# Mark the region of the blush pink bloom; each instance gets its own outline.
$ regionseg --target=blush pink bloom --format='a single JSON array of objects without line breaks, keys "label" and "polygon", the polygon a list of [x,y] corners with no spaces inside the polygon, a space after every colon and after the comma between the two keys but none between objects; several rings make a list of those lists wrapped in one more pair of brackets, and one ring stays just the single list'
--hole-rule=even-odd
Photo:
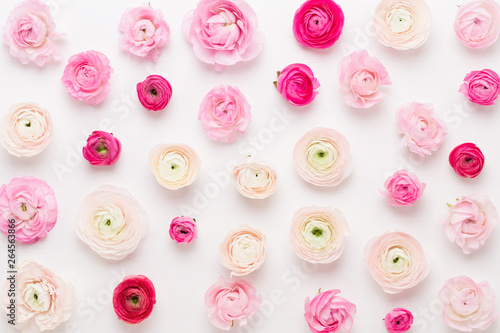
[{"label": "blush pink bloom", "polygon": [[140,57],[147,57],[153,61],[157,61],[163,49],[170,42],[170,30],[166,21],[164,20],[162,11],[158,9],[154,10],[149,4],[127,9],[122,16],[119,25],[119,31],[121,32],[120,43],[120,48],[123,50]]},{"label": "blush pink bloom", "polygon": [[383,100],[384,95],[379,89],[380,85],[392,85],[389,75],[385,68],[376,57],[370,57],[365,49],[360,51],[356,51],[345,57],[340,64],[340,92],[348,106],[355,108],[369,108],[374,105]]},{"label": "blush pink bloom", "polygon": [[395,308],[385,316],[384,321],[388,333],[406,333],[410,329],[413,322],[413,316],[411,312],[405,309],[401,308]]},{"label": "blush pink bloom", "polygon": [[312,102],[318,94],[316,90],[320,87],[320,83],[314,76],[313,72],[307,65],[296,63],[288,66],[278,73],[278,78],[275,84],[281,95],[291,104],[297,106],[303,106]]},{"label": "blush pink bloom", "polygon": [[449,156],[449,162],[452,167],[457,174],[462,177],[467,178],[474,178],[478,176],[481,172],[483,168],[484,164],[484,156],[480,149],[476,145],[472,143],[464,143],[454,148],[451,152]]},{"label": "blush pink bloom", "polygon": [[137,84],[136,89],[138,94],[138,98],[143,107],[151,111],[157,111],[162,110],[166,107],[170,100],[172,95],[172,88],[170,84],[166,79],[161,76],[157,75],[149,75],[144,81]]},{"label": "blush pink bloom", "polygon": [[156,293],[152,281],[145,276],[141,275],[131,275],[126,277],[115,287],[113,294],[113,307],[119,319],[128,324],[137,324],[149,317],[156,302]]},{"label": "blush pink bloom", "polygon": [[111,134],[103,131],[94,131],[87,140],[87,144],[82,150],[84,158],[92,165],[111,165],[115,164],[118,160],[120,156],[121,149],[121,145],[120,141]]},{"label": "blush pink bloom", "polygon": [[7,21],[4,27],[4,42],[9,46],[11,55],[16,58],[23,64],[27,64],[32,62],[39,66],[42,66],[49,62],[55,61],[59,61],[61,57],[54,41],[55,38],[62,35],[55,32],[56,26],[52,19],[52,15],[49,6],[38,0],[25,0],[17,5],[8,16]]},{"label": "blush pink bloom", "polygon": [[491,234],[498,221],[498,214],[494,205],[484,193],[479,193],[457,199],[457,202],[453,205],[449,205],[450,209],[449,214],[443,225],[447,238],[461,247],[463,254],[469,254],[481,249]]},{"label": "blush pink bloom", "polygon": [[220,71],[226,67],[242,61],[249,61],[257,57],[263,48],[264,40],[264,35],[256,31],[258,25],[257,16],[251,7],[245,2],[241,0],[200,0],[196,8],[187,13],[183,21],[182,27],[184,34],[193,47],[195,55],[203,62],[214,65],[216,71]]},{"label": "blush pink bloom", "polygon": [[226,143],[231,143],[236,141],[238,137],[237,133],[244,134],[246,129],[250,123],[252,118],[250,111],[251,108],[245,97],[237,87],[233,87],[229,85],[219,85],[208,92],[201,103],[198,116],[204,129],[207,131],[207,135],[214,140]]},{"label": "blush pink bloom", "polygon": [[58,208],[55,193],[45,181],[34,177],[24,177],[20,178],[14,178],[7,184],[0,186],[0,231],[6,235],[9,235],[9,228],[8,223],[14,222],[16,234],[16,241],[22,243],[30,244],[35,243],[42,238],[46,237],[49,231],[53,229],[57,221],[57,214]]},{"label": "blush pink bloom", "polygon": [[353,317],[356,313],[357,309],[355,305],[347,300],[339,296],[340,290],[328,290],[330,291],[321,292],[312,299],[306,298],[305,303],[305,319],[312,333],[349,333],[353,325]]},{"label": "blush pink bloom", "polygon": [[109,79],[113,70],[107,57],[103,54],[97,51],[89,51],[76,54],[69,58],[67,66],[66,66],[61,80],[63,85],[68,93],[74,98],[87,104],[96,105],[103,101],[109,93],[110,89]]},{"label": "blush pink bloom", "polygon": [[344,24],[344,14],[340,6],[332,0],[308,0],[299,7],[294,16],[293,25],[293,32],[296,39],[302,46],[320,49],[330,48],[339,38],[342,32]]},{"label": "blush pink bloom", "polygon": [[495,320],[497,316],[497,311],[495,308],[495,293],[486,280],[478,283],[466,276],[459,276],[454,278],[447,280],[439,293],[439,297],[443,305],[442,315],[445,322],[448,326],[459,331],[466,332],[472,332],[476,330],[486,330]]},{"label": "blush pink bloom", "polygon": [[185,244],[190,243],[197,238],[198,232],[196,222],[193,218],[181,216],[182,217],[177,217],[173,219],[170,225],[169,232],[170,238],[178,243]]},{"label": "blush pink bloom", "polygon": [[434,152],[438,150],[443,143],[447,133],[446,125],[437,115],[432,104],[424,104],[416,102],[403,104],[397,112],[396,118],[398,130],[403,136],[401,146],[407,146],[410,151],[420,156],[430,155]]},{"label": "blush pink bloom", "polygon": [[385,196],[388,200],[388,203],[393,206],[408,206],[414,204],[421,196],[427,184],[420,182],[416,175],[405,170],[399,170],[385,181],[383,190],[379,190],[381,194]]},{"label": "blush pink bloom", "polygon": [[457,36],[462,43],[468,47],[473,48],[485,48],[490,46],[498,39],[500,32],[500,6],[495,0],[473,0],[460,7],[457,13],[454,24],[454,29]]},{"label": "blush pink bloom", "polygon": [[488,69],[485,69],[481,71],[473,71],[467,74],[464,79],[464,83],[460,86],[459,92],[464,94],[467,99],[476,104],[481,105],[493,105],[500,94],[500,78],[496,72]]},{"label": "blush pink bloom", "polygon": [[277,174],[276,169],[272,165],[265,161],[254,157],[247,157],[246,159],[233,167],[232,174],[233,181],[239,193],[248,198],[255,199],[265,199],[275,192],[277,185]]}]

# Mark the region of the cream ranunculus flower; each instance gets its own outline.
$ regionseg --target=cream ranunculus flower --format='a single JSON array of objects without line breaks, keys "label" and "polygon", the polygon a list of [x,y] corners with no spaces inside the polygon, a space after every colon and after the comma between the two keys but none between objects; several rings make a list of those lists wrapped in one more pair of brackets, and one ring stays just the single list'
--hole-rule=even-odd
[{"label": "cream ranunculus flower", "polygon": [[335,208],[323,207],[306,207],[298,210],[294,215],[290,235],[290,241],[297,254],[302,259],[314,263],[329,263],[339,259],[345,247],[344,238],[349,232],[349,227],[341,211]]},{"label": "cream ranunculus flower", "polygon": [[190,147],[184,144],[158,144],[151,152],[149,158],[150,167],[158,182],[161,185],[168,189],[175,190],[192,184],[197,179],[199,168],[199,158],[196,152]]},{"label": "cream ranunculus flower", "polygon": [[374,25],[378,40],[384,45],[395,49],[402,50],[415,49],[423,45],[429,37],[431,24],[431,12],[425,0],[382,0],[377,7],[374,18]]},{"label": "cream ranunculus flower", "polygon": [[221,261],[224,266],[232,271],[230,275],[232,276],[241,276],[246,275],[260,268],[264,261],[266,256],[265,243],[265,236],[262,232],[247,225],[243,225],[229,232],[221,243],[220,248]]},{"label": "cream ranunculus flower", "polygon": [[18,157],[24,156],[29,157],[34,156],[38,154],[47,147],[51,139],[52,133],[52,122],[49,112],[41,108],[35,103],[22,103],[13,105],[9,108],[7,113],[4,117],[1,127],[0,142],[7,150],[11,154]]},{"label": "cream ranunculus flower", "polygon": [[233,168],[233,180],[237,189],[243,196],[254,199],[263,199],[268,197],[274,193],[276,189],[277,177],[277,173],[273,166],[263,160],[252,157],[249,157]]},{"label": "cream ranunculus flower", "polygon": [[145,211],[143,211],[137,200],[125,189],[109,185],[102,186],[85,198],[81,206],[77,226],[77,233],[80,239],[99,255],[107,259],[120,260],[126,257],[136,249],[140,241],[145,234],[148,228],[148,219]]}]

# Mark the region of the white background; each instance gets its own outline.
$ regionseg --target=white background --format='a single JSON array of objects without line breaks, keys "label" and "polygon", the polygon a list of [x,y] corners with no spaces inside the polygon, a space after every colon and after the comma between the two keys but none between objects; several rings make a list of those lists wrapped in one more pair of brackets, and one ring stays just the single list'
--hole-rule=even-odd
[{"label": "white background", "polygon": [[[18,259],[35,259],[60,275],[75,282],[78,299],[72,318],[55,332],[218,332],[207,319],[204,298],[205,290],[221,276],[230,274],[220,263],[218,246],[228,231],[244,223],[260,229],[267,235],[267,258],[260,270],[247,276],[262,295],[264,303],[258,315],[242,332],[310,332],[303,317],[305,297],[314,297],[318,290],[342,289],[341,295],[357,305],[352,333],[386,332],[381,318],[394,307],[406,307],[415,314],[415,324],[411,332],[453,332],[443,323],[437,301],[437,293],[446,279],[464,274],[478,281],[487,280],[500,296],[498,253],[500,249],[500,228],[496,228],[484,248],[472,255],[464,255],[459,247],[447,240],[441,225],[449,204],[460,196],[485,190],[496,205],[500,204],[498,191],[500,162],[498,152],[500,113],[497,106],[477,107],[466,101],[458,90],[466,72],[487,68],[499,71],[500,42],[485,50],[471,50],[462,45],[453,33],[453,23],[459,1],[434,0],[429,3],[433,16],[432,32],[427,43],[417,51],[398,51],[384,47],[373,36],[370,24],[377,0],[339,1],[347,18],[340,41],[326,51],[301,48],[292,34],[292,16],[303,0],[250,0],[259,20],[259,30],[266,35],[265,47],[257,59],[217,72],[197,59],[182,34],[181,23],[185,13],[196,5],[197,1],[150,1],[153,7],[162,9],[171,29],[171,41],[156,64],[120,51],[118,25],[120,17],[126,8],[139,5],[139,1],[50,0],[58,31],[67,35],[57,41],[64,57],[61,62],[40,68],[33,65],[22,65],[10,55],[7,46],[0,48],[0,112],[4,113],[10,104],[35,101],[52,113],[54,125],[53,141],[44,152],[33,158],[17,158],[0,149],[0,183],[7,183],[13,177],[32,175],[46,180],[56,192],[59,206],[58,223],[46,238],[33,245],[18,245]],[[133,254],[121,262],[106,261],[77,239],[75,225],[80,204],[84,197],[104,183],[125,187],[140,201],[150,219],[150,232]],[[432,261],[432,270],[427,279],[413,289],[397,295],[386,295],[369,274],[363,263],[365,243],[373,236],[396,229],[409,233],[419,240]],[[343,133],[350,140],[355,167],[352,175],[336,188],[317,188],[303,181],[295,171],[292,159],[293,144],[307,131],[318,126],[332,127]],[[351,229],[344,253],[337,262],[326,265],[307,265],[296,256],[289,243],[289,229],[293,213],[302,206],[334,206],[343,211]],[[251,103],[253,120],[246,133],[235,144],[221,144],[208,139],[197,118],[199,104],[209,89],[220,84],[237,85]],[[385,101],[368,110],[349,109],[339,95],[339,61],[354,49],[366,49],[384,63],[394,84],[383,88],[387,95]],[[443,147],[430,158],[423,161],[410,157],[395,129],[395,111],[399,105],[409,101],[432,102],[449,126],[449,134]],[[97,50],[109,56],[113,70],[110,95],[99,106],[89,106],[75,100],[66,93],[60,81],[67,59],[73,54],[88,50]],[[168,191],[157,183],[148,166],[148,154],[156,143],[187,143],[199,153],[202,162],[199,179],[191,186],[177,191]],[[262,202],[240,196],[232,184],[217,186],[211,175],[218,174],[224,181],[226,165],[245,157],[253,143],[259,156],[275,163],[279,176],[278,191]],[[111,291],[128,274],[145,274],[155,283],[157,303],[150,317],[138,326],[126,325],[117,319],[111,304]],[[316,100],[306,108],[291,107],[272,86],[277,71],[296,61],[310,65],[321,84]],[[422,199],[412,207],[396,208],[389,206],[378,191],[387,176],[403,167],[413,170],[427,186]],[[114,167],[93,167],[81,158],[81,147],[89,133],[100,128],[113,132],[123,145],[122,156]],[[151,74],[163,74],[173,85],[173,99],[164,111],[157,113],[145,111],[136,100],[135,85]],[[477,143],[487,159],[482,175],[473,180],[462,179],[454,173],[447,160],[449,152],[457,145],[469,141]],[[172,218],[181,214],[182,205],[195,207],[200,237],[189,246],[178,246],[168,236],[168,227]],[[277,113],[287,113],[288,124],[273,132],[268,127]],[[7,257],[5,237],[0,237],[0,278],[4,279]],[[17,1],[3,0],[0,4],[0,22],[4,22]],[[0,332],[13,332],[4,320],[0,320]],[[486,332],[499,332],[500,325],[497,320]]]}]

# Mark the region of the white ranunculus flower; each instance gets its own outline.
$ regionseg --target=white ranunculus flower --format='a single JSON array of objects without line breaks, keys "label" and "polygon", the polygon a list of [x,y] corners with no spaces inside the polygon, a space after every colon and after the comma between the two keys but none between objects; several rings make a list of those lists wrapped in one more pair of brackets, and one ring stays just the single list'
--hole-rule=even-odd
[{"label": "white ranunculus flower", "polygon": [[254,199],[263,199],[268,197],[274,193],[276,189],[277,175],[276,171],[273,166],[265,161],[253,157],[249,157],[233,168],[233,180],[237,189],[243,196]]}]

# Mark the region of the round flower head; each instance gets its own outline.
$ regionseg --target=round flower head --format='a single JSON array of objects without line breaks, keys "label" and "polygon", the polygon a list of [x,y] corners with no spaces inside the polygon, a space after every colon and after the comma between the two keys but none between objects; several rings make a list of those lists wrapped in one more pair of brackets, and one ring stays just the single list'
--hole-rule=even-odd
[{"label": "round flower head", "polygon": [[473,71],[467,74],[459,90],[467,99],[476,104],[485,106],[488,105],[494,105],[496,100],[500,94],[500,78],[497,73],[489,69],[485,69],[480,71]]},{"label": "round flower head", "polygon": [[319,81],[314,76],[313,72],[307,65],[296,63],[288,66],[278,73],[278,78],[275,84],[281,95],[292,105],[299,106],[303,106],[311,103],[319,93],[316,91],[320,86]]},{"label": "round flower head", "polygon": [[173,219],[170,225],[169,232],[170,238],[178,243],[186,244],[190,243],[196,239],[198,232],[195,220],[189,217],[180,216],[182,217],[177,217]]},{"label": "round flower head", "polygon": [[143,107],[151,111],[157,111],[162,110],[166,107],[170,100],[172,95],[172,88],[170,84],[166,79],[161,76],[157,75],[149,75],[144,81],[137,84],[137,91],[139,100]]},{"label": "round flower head", "polygon": [[455,32],[460,41],[466,46],[472,48],[485,48],[490,46],[498,39],[500,32],[500,6],[495,0],[473,0],[460,7],[455,18],[454,27]]},{"label": "round flower head", "polygon": [[133,275],[124,278],[122,282],[114,289],[113,296],[113,307],[119,319],[128,324],[137,324],[149,317],[156,302],[156,293],[153,283],[146,276],[140,275],[131,276]]},{"label": "round flower head", "polygon": [[452,167],[456,173],[458,175],[465,178],[474,178],[478,176],[481,172],[483,168],[484,164],[484,156],[480,149],[475,145],[471,143],[465,143],[458,146],[453,149],[449,156],[449,162]]},{"label": "round flower head", "polygon": [[87,144],[82,150],[84,158],[92,165],[111,165],[115,164],[118,160],[120,156],[121,149],[121,145],[120,141],[111,134],[103,131],[94,131],[87,140]]},{"label": "round flower head", "polygon": [[405,309],[401,308],[395,308],[385,316],[384,321],[388,333],[406,333],[410,329],[413,322],[413,316],[411,312]]},{"label": "round flower head", "polygon": [[234,183],[238,191],[244,196],[253,199],[263,199],[268,197],[275,192],[277,183],[277,173],[273,166],[262,160],[253,157],[249,157],[237,165],[233,168],[232,173]]},{"label": "round flower head", "polygon": [[385,181],[383,190],[379,190],[381,194],[387,198],[390,205],[395,206],[408,206],[413,204],[421,197],[426,186],[426,184],[420,182],[416,175],[405,170],[400,170],[390,177]]}]

